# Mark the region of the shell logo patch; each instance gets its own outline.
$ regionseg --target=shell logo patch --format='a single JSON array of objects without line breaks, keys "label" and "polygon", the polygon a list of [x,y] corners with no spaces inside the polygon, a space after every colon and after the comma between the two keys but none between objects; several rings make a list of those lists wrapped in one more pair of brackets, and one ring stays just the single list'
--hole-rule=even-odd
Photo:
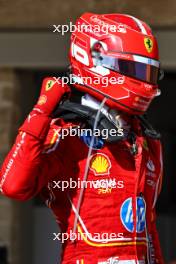
[{"label": "shell logo patch", "polygon": [[51,89],[56,82],[57,81],[52,80],[48,80],[46,83],[46,85],[45,90],[48,91]]},{"label": "shell logo patch", "polygon": [[40,96],[40,97],[37,104],[40,105],[42,105],[46,103],[47,101],[47,97],[44,95]]},{"label": "shell logo patch", "polygon": [[101,175],[108,175],[110,171],[111,165],[111,163],[107,155],[100,153],[96,153],[98,154],[95,154],[91,157],[89,165],[89,168],[93,171],[96,176]]},{"label": "shell logo patch", "polygon": [[146,50],[149,52],[147,53],[151,53],[153,49],[153,40],[147,37],[145,38],[144,39],[144,44],[146,48]]}]

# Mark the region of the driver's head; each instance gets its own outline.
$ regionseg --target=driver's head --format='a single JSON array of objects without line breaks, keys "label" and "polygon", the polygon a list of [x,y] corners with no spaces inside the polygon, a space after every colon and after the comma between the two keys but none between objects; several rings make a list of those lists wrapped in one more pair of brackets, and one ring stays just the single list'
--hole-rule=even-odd
[{"label": "driver's head", "polygon": [[92,95],[101,101],[105,97],[109,99],[106,102],[108,106],[122,110],[131,114],[144,114],[153,98],[159,94],[158,83],[160,67],[157,42],[150,28],[147,24],[136,18],[128,15],[120,14],[106,14],[100,15],[89,13],[85,13],[76,21],[76,30],[72,34],[71,38],[70,59],[72,75],[76,87],[81,90]]}]

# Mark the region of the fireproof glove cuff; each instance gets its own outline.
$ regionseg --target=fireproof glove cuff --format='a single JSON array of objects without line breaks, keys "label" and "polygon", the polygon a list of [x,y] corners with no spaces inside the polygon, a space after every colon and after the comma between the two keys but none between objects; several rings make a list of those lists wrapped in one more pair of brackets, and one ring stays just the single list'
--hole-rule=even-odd
[{"label": "fireproof glove cuff", "polygon": [[19,129],[19,132],[22,132],[21,131],[33,136],[40,140],[44,140],[47,134],[50,127],[50,124],[52,119],[45,114],[39,112],[39,110],[32,110],[26,119],[23,124]]}]

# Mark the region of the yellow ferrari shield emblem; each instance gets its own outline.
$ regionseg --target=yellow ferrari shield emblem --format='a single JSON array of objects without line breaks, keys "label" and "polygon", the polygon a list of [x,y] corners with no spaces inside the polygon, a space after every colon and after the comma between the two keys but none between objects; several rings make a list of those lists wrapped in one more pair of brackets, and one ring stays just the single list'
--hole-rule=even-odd
[{"label": "yellow ferrari shield emblem", "polygon": [[145,38],[144,39],[144,43],[146,48],[149,54],[150,53],[151,53],[153,49],[153,43],[152,39],[151,39],[147,37]]},{"label": "yellow ferrari shield emblem", "polygon": [[55,83],[55,81],[53,80],[48,80],[46,84],[46,91],[49,91]]}]

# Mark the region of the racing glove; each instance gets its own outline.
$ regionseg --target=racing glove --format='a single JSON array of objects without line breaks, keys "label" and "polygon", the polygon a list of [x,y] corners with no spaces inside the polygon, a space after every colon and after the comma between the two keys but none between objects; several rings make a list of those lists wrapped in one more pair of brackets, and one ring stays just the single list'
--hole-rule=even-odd
[{"label": "racing glove", "polygon": [[24,123],[20,128],[19,131],[22,131],[34,136],[35,137],[42,140],[44,139],[49,129],[49,126],[51,122],[52,118],[52,114],[58,104],[65,94],[69,95],[70,91],[70,88],[66,85],[62,85],[61,81],[57,78],[53,77],[48,77],[50,78],[45,78],[43,81],[39,98],[36,104],[33,109],[28,116]]}]

